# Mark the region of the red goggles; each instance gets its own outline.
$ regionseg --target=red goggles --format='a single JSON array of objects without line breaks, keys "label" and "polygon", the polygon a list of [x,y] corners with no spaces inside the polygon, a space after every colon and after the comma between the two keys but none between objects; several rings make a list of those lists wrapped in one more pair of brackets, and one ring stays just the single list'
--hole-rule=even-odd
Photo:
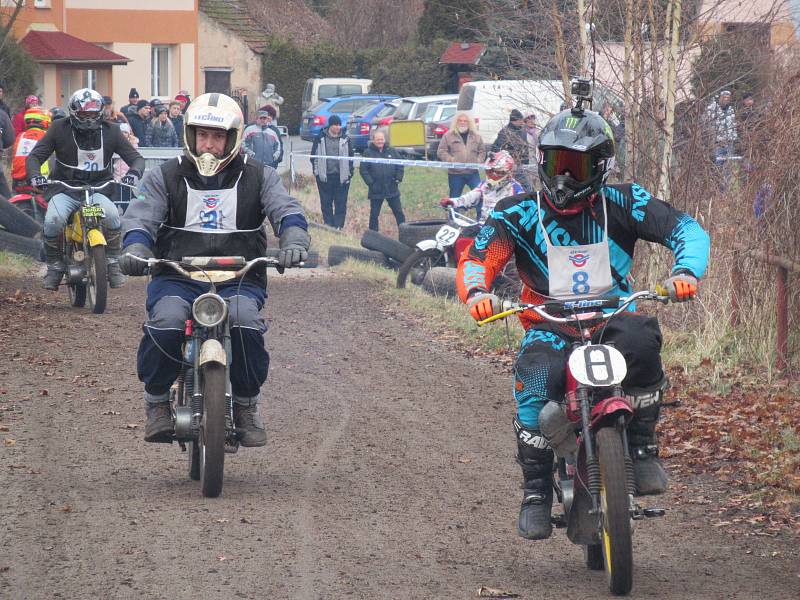
[{"label": "red goggles", "polygon": [[593,178],[596,174],[596,164],[591,155],[586,153],[562,149],[546,149],[541,151],[541,164],[545,173],[549,177],[553,177],[561,175],[566,175],[577,181],[585,181]]}]

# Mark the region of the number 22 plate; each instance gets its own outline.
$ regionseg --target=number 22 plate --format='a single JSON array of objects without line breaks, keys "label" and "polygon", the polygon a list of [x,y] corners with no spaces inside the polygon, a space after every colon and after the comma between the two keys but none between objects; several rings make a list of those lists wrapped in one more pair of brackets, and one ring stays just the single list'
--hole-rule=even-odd
[{"label": "number 22 plate", "polygon": [[444,246],[448,246],[453,245],[460,232],[458,229],[446,225],[441,227],[437,233],[435,238],[438,244]]}]

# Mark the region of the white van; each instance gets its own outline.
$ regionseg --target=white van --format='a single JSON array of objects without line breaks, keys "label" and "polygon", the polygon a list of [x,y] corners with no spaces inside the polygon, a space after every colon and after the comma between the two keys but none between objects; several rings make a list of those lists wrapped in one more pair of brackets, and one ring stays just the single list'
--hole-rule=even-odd
[{"label": "white van", "polygon": [[[564,101],[563,84],[561,80],[498,80],[496,81],[475,81],[464,84],[460,91],[457,110],[466,112],[474,118],[483,141],[488,146],[494,142],[500,129],[508,124],[511,110],[517,109],[525,115],[532,113],[536,114],[538,127],[543,127],[552,115],[560,111],[561,106]],[[610,96],[610,92],[603,86],[595,84],[593,105],[599,110]],[[613,97],[613,102],[619,102],[619,98]]]},{"label": "white van", "polygon": [[372,79],[344,78],[321,78],[317,77],[309,78],[306,82],[301,103],[302,112],[315,105],[322,99],[345,95],[362,94],[366,94],[370,92],[372,84]]}]

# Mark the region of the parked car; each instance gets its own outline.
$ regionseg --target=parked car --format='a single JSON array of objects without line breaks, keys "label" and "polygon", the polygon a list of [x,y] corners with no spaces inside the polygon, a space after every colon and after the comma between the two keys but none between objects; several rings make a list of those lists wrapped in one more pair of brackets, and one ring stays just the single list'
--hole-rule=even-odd
[{"label": "parked car", "polygon": [[[469,82],[462,85],[456,110],[466,112],[474,118],[481,137],[487,145],[492,144],[501,128],[507,124],[511,110],[518,109],[524,114],[536,113],[538,123],[542,125],[548,121],[552,115],[558,112],[564,99],[562,80],[490,80]],[[617,105],[622,105],[622,101],[605,86],[598,84],[593,89],[594,106],[601,107],[608,99]]]},{"label": "parked car", "polygon": [[368,146],[373,122],[379,113],[383,112],[387,107],[391,108],[391,113],[397,108],[398,100],[388,100],[386,101],[377,101],[363,106],[351,115],[347,129],[347,133],[354,151],[359,153],[364,151]]},{"label": "parked car", "polygon": [[448,130],[451,122],[456,111],[456,102],[430,104],[422,118],[425,123],[425,127],[427,154],[429,158],[435,158],[440,139]]},{"label": "parked car", "polygon": [[378,101],[396,98],[398,96],[386,95],[349,95],[331,98],[320,102],[303,113],[300,130],[300,136],[303,140],[312,141],[327,124],[331,116],[338,115],[342,122],[342,127],[346,128],[351,114],[363,106]]},{"label": "parked car", "polygon": [[387,102],[383,108],[373,117],[370,126],[370,132],[379,127],[387,127],[393,121],[395,113],[400,103],[400,99],[396,99]]},{"label": "parked car", "polygon": [[[425,120],[426,115],[432,118],[444,111],[449,105],[455,111],[458,95],[436,95],[434,96],[408,97],[401,99],[400,104],[394,115],[394,120]],[[415,157],[424,155],[426,149],[425,145],[412,146],[398,146],[393,143],[391,144],[403,155],[411,157]],[[428,111],[430,107],[434,107],[429,114]]]},{"label": "parked car", "polygon": [[306,82],[301,102],[301,110],[305,111],[319,102],[325,99],[347,95],[361,94],[370,94],[372,83],[372,79],[344,78],[326,78],[316,77],[314,78],[309,78]]}]

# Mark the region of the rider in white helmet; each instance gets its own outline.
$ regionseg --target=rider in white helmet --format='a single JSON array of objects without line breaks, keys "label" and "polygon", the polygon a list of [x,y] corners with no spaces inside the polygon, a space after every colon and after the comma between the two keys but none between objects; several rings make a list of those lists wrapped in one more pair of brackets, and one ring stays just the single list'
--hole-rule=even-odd
[{"label": "rider in white helmet", "polygon": [[[124,273],[143,276],[145,264],[131,257],[179,260],[187,256],[243,256],[247,261],[264,255],[268,245],[263,223],[266,217],[280,241],[279,261],[287,268],[305,260],[310,241],[303,209],[296,200],[288,195],[276,170],[240,153],[244,118],[237,102],[225,95],[211,92],[193,100],[186,111],[184,130],[184,155],[170,160],[146,174],[141,185],[142,200],[131,204],[123,219],[125,254],[120,262]],[[173,428],[168,392],[180,369],[184,322],[189,316],[193,300],[209,289],[207,284],[180,277],[172,271],[154,270],[147,294],[147,319],[137,358],[138,375],[145,387],[146,416],[145,441],[170,442]],[[235,424],[242,446],[264,446],[267,437],[258,410],[260,389],[267,377],[269,356],[264,346],[265,320],[258,314],[266,301],[266,278],[264,270],[253,269],[244,279],[217,285],[217,292],[225,298],[237,298],[231,325],[232,364],[230,373],[234,403]]]},{"label": "rider in white helmet", "polygon": [[[119,155],[130,168],[122,182],[132,186],[145,169],[145,161],[123,134],[118,125],[103,120],[104,98],[95,90],[84,88],[76,91],[70,99],[68,106],[69,117],[53,121],[46,134],[36,144],[26,160],[27,176],[33,187],[44,187],[48,182],[40,170],[54,152],[55,162],[50,174],[53,180],[63,181],[74,186],[90,184],[96,186],[113,179],[112,156]],[[66,270],[63,259],[61,237],[66,221],[82,202],[82,195],[54,183],[47,187],[45,195],[49,201],[44,223],[44,246],[46,255],[47,271],[42,284],[45,289],[57,290]],[[112,288],[123,286],[125,279],[118,266],[121,238],[119,212],[107,194],[94,193],[94,202],[103,208],[105,215],[102,221],[105,232],[109,283]]]}]

